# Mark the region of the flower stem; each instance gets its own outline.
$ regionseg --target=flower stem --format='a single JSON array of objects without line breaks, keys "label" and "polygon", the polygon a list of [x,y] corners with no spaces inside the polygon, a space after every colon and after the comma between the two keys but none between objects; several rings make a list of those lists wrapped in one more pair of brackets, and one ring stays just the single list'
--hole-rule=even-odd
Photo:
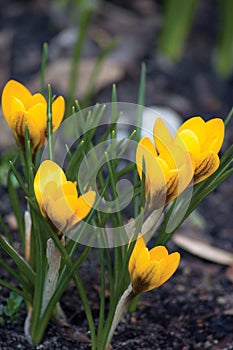
[{"label": "flower stem", "polygon": [[121,297],[117,305],[115,313],[110,330],[108,335],[106,347],[110,344],[111,340],[115,330],[124,314],[127,312],[128,306],[130,302],[135,295],[135,292],[133,291],[132,284],[130,284]]},{"label": "flower stem", "polygon": [[49,268],[48,269],[47,275],[45,281],[43,293],[43,297],[41,311],[41,315],[42,317],[43,313],[47,306],[49,301],[51,298],[56,288],[59,272],[61,260],[61,254],[57,247],[51,238],[47,240],[47,256]]},{"label": "flower stem", "polygon": [[30,249],[31,231],[31,227],[32,225],[30,211],[28,210],[26,210],[24,214],[25,230],[25,259],[27,262],[28,264],[30,261]]},{"label": "flower stem", "polygon": [[48,84],[48,95],[47,112],[47,131],[48,149],[48,155],[50,160],[53,160],[54,158],[53,146],[52,133],[52,92],[50,84]]}]

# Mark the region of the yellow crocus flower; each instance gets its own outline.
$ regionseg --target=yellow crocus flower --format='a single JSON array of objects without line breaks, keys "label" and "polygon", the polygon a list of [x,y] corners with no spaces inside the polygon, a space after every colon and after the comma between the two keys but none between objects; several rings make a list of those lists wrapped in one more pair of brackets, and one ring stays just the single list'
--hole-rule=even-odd
[{"label": "yellow crocus flower", "polygon": [[41,163],[34,180],[34,190],[41,212],[55,230],[57,232],[63,232],[69,230],[74,225],[86,217],[93,206],[95,201],[96,193],[93,191],[89,191],[79,197],[78,194],[75,182],[68,181],[64,172],[56,163],[50,160],[46,160]]},{"label": "yellow crocus flower", "polygon": [[136,153],[136,163],[139,176],[142,180],[143,166],[145,172],[146,192],[149,205],[153,208],[157,208],[167,204],[178,196],[188,186],[192,179],[193,175],[193,167],[191,158],[185,146],[180,144],[176,145],[169,131],[161,119],[157,119],[154,128],[154,136],[155,146],[147,136],[141,139],[138,145]]},{"label": "yellow crocus flower", "polygon": [[145,244],[144,240],[141,234],[140,234],[136,242],[132,253],[130,258],[128,267],[131,279],[133,291],[137,293],[145,292],[157,288],[166,282],[175,272],[178,267],[180,260],[180,254],[176,252],[169,254],[165,246],[157,246],[153,248],[149,251]]},{"label": "yellow crocus flower", "polygon": [[[32,95],[28,89],[24,85],[14,80],[10,80],[5,86],[2,93],[2,111],[9,126],[13,131],[14,136],[20,147],[24,148],[24,139],[25,125],[29,126],[28,127],[31,140],[32,151],[33,153],[43,146],[46,140],[47,112],[47,103],[43,95],[39,93]],[[62,96],[58,96],[52,104],[52,128],[54,132],[57,129],[61,122],[64,115],[65,107],[65,102]]]},{"label": "yellow crocus flower", "polygon": [[202,118],[198,116],[189,119],[181,125],[176,134],[175,141],[177,144],[181,142],[185,145],[193,160],[194,166],[194,184],[202,181],[214,173],[218,169],[220,161],[218,155],[223,142],[224,136],[224,130],[225,130],[223,121],[219,118],[214,118],[206,122]]}]

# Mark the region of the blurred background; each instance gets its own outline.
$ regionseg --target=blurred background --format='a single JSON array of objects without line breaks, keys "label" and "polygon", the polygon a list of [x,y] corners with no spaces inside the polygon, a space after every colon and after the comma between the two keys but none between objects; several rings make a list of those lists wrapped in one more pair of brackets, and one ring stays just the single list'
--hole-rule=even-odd
[{"label": "blurred background", "polygon": [[[232,105],[233,21],[232,21],[233,5],[232,0],[175,0],[114,0],[110,1],[94,0],[33,0],[1,0],[0,25],[0,89],[10,77],[20,81],[33,90],[40,89],[40,69],[43,43],[48,42],[48,57],[46,75],[46,81],[50,81],[56,92],[66,95],[71,94],[85,104],[96,101],[105,102],[111,100],[111,83],[117,83],[119,100],[136,103],[141,62],[145,62],[147,69],[147,84],[145,105],[162,105],[171,107],[184,117],[199,114],[205,117],[216,116],[225,117]],[[69,92],[71,62],[78,64],[73,79],[74,92]]]},{"label": "blurred background", "polygon": [[[0,90],[11,77],[25,84],[33,93],[41,89],[41,68],[43,44],[47,42],[48,48],[46,57],[45,83],[51,83],[54,93],[66,96],[68,113],[74,98],[78,98],[82,106],[111,101],[111,88],[113,83],[117,83],[118,101],[137,103],[140,74],[142,61],[146,64],[146,80],[145,105],[171,108],[184,119],[198,114],[206,119],[214,117],[225,118],[232,107],[233,87],[232,70],[233,58],[233,23],[232,19],[233,5],[232,0],[175,0],[113,0],[109,1],[95,0],[0,0]],[[232,183],[231,178],[209,201],[209,209],[205,214],[209,219],[209,225],[221,235],[222,225],[232,230],[231,210],[232,206]],[[4,119],[0,117],[0,152],[4,151],[15,144]],[[227,129],[225,148],[233,141],[232,122]],[[0,181],[4,183],[5,165],[1,159]],[[231,247],[232,243],[227,228],[226,236]],[[213,224],[212,217],[216,215],[216,205],[219,214]]]}]

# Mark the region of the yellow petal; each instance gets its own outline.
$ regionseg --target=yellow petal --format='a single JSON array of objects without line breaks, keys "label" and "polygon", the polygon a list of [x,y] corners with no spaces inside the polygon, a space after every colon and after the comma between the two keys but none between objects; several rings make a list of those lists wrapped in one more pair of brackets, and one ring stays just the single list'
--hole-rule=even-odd
[{"label": "yellow petal", "polygon": [[174,142],[179,145],[184,145],[187,151],[194,155],[197,159],[198,158],[200,154],[201,148],[198,136],[191,130],[187,129],[184,129],[177,133],[175,137]]},{"label": "yellow petal", "polygon": [[[212,152],[218,153],[222,145],[224,138],[225,127],[222,119],[218,118],[214,118],[214,119],[209,120],[206,124],[207,129],[208,137],[207,139],[209,144],[209,148],[208,149],[214,151]],[[207,150],[205,147],[205,145],[203,145],[203,151]]]},{"label": "yellow petal", "polygon": [[13,96],[15,97],[22,102],[23,106],[31,97],[31,94],[27,88],[25,86],[18,82],[14,80],[10,80],[5,86],[2,93],[2,107],[3,113],[8,124],[10,125],[11,109],[11,100]]},{"label": "yellow petal", "polygon": [[151,268],[150,273],[148,276],[147,286],[145,286],[144,292],[149,291],[153,289],[158,288],[161,284],[160,285],[161,273],[161,263],[155,262],[157,263],[152,264],[151,262]]},{"label": "yellow petal", "polygon": [[135,267],[135,263],[137,258],[142,250],[146,248],[145,242],[142,235],[140,233],[135,244],[129,260],[129,264],[128,267],[130,274],[132,273]]},{"label": "yellow petal", "polygon": [[148,201],[149,205],[153,203],[154,206],[159,207],[165,204],[166,182],[168,177],[169,169],[165,161],[156,155],[157,153],[152,143],[149,138],[145,137],[139,143],[136,154],[136,160],[138,172],[140,177],[142,177],[142,173],[143,161],[144,160],[145,173],[146,177],[146,190],[148,197],[149,195]]},{"label": "yellow petal", "polygon": [[151,273],[153,272],[154,264],[151,264],[150,261],[149,253],[147,248],[144,248],[140,253],[135,262],[135,267],[131,274],[131,278],[133,287],[133,289],[139,293],[147,290],[151,277]]},{"label": "yellow petal", "polygon": [[46,113],[46,105],[40,103],[31,107],[28,111],[28,117],[27,119],[30,136],[30,137],[32,141],[33,149],[37,149],[43,146],[46,140],[45,132],[46,130],[46,118],[47,120]]},{"label": "yellow petal", "polygon": [[153,130],[155,144],[159,154],[159,157],[163,159],[166,163],[168,165],[169,169],[173,169],[176,168],[176,163],[174,157],[174,153],[173,140],[171,135],[168,129],[162,120],[162,119],[158,118],[155,123],[154,126],[154,132]]},{"label": "yellow petal", "polygon": [[179,195],[178,188],[179,184],[178,179],[179,179],[178,174],[178,170],[173,170],[171,173],[171,175],[167,182],[166,195],[166,204],[167,204],[174,199]]},{"label": "yellow petal", "polygon": [[167,258],[168,254],[168,252],[165,246],[157,246],[153,248],[149,251],[150,259],[158,262],[159,261],[162,259]]},{"label": "yellow petal", "polygon": [[[162,271],[161,270],[162,266],[162,262],[166,261],[167,258],[159,261],[149,260],[148,262],[146,255],[142,256],[141,255],[137,261],[137,262],[135,271],[133,275],[133,289],[138,292],[145,292],[153,289],[158,287],[162,284],[161,281]],[[140,267],[143,265],[143,269]],[[144,261],[144,264],[141,262]]]},{"label": "yellow petal", "polygon": [[161,141],[159,144],[158,151],[159,149],[159,157],[163,159],[166,163],[167,164],[169,169],[173,169],[177,167],[177,165],[174,156],[174,152],[173,154],[174,148],[172,152],[171,152],[167,146]]},{"label": "yellow petal", "polygon": [[154,146],[151,141],[148,137],[145,137],[141,139],[138,145],[136,152],[136,163],[139,176],[142,180],[143,161],[145,164],[151,164],[151,160],[152,162],[154,158],[158,156],[158,155]]},{"label": "yellow petal", "polygon": [[81,196],[77,199],[75,213],[79,220],[81,220],[85,218],[89,213],[94,204],[96,196],[96,193],[93,191],[89,191]]},{"label": "yellow petal", "polygon": [[63,97],[62,96],[58,96],[52,104],[52,117],[53,131],[55,131],[59,126],[63,118],[65,110],[65,102]]},{"label": "yellow petal", "polygon": [[47,110],[47,103],[43,95],[39,93],[35,93],[37,94],[31,95],[30,99],[27,100],[23,103],[25,103],[25,107],[26,109],[30,109],[33,106],[39,104],[41,104],[45,106],[45,110]]},{"label": "yellow petal", "polygon": [[168,129],[161,119],[158,119],[154,126],[154,136],[157,149],[159,153],[159,157],[163,159],[167,164],[169,169],[175,169],[179,168],[184,165],[185,162],[190,162],[188,151],[185,144],[182,139],[178,139],[177,133],[174,141]]},{"label": "yellow petal", "polygon": [[[161,286],[163,284],[174,274],[177,269],[179,265],[180,259],[180,255],[178,252],[174,252],[176,253],[169,254],[167,258],[163,260],[161,260],[160,265],[160,279],[157,285],[157,287]],[[157,283],[157,278],[155,282]]]},{"label": "yellow petal", "polygon": [[146,164],[146,177],[148,177],[151,185],[157,187],[161,187],[165,185],[166,185],[166,181],[169,176],[169,169],[165,161],[162,159],[158,157],[153,159],[152,159],[150,163],[148,161]]},{"label": "yellow petal", "polygon": [[167,187],[167,182],[169,178],[169,170],[167,165],[164,161],[164,160],[158,157],[154,159],[151,162],[146,164],[146,178],[148,197],[148,206],[152,208],[159,208],[163,207],[166,203]]},{"label": "yellow petal", "polygon": [[200,144],[206,143],[205,142],[207,138],[208,137],[206,124],[204,120],[200,117],[193,117],[184,122],[178,130],[177,132],[178,134],[182,131],[186,129],[191,130],[198,138]]},{"label": "yellow petal", "polygon": [[146,271],[150,264],[150,257],[149,252],[147,247],[145,247],[145,248],[141,250],[136,260],[136,262],[135,271],[134,271],[137,275],[142,276],[147,273],[144,271]]},{"label": "yellow petal", "polygon": [[50,160],[46,160],[41,163],[41,164],[37,171],[34,181],[34,191],[38,202],[41,208],[42,204],[42,193],[43,193],[46,186],[49,182],[54,182],[56,183],[58,187],[63,183],[67,181],[66,177],[62,169],[54,162]]},{"label": "yellow petal", "polygon": [[[176,177],[177,175],[177,182],[178,194],[180,194],[190,183],[192,179],[194,174],[194,170],[193,163],[190,157],[182,167],[179,168]],[[173,173],[175,176],[175,171],[170,172]]]},{"label": "yellow petal", "polygon": [[71,195],[77,197],[78,197],[77,189],[76,187],[76,183],[69,181],[62,183],[62,187],[63,195],[66,196]]},{"label": "yellow petal", "polygon": [[49,197],[53,199],[55,201],[64,196],[63,193],[62,186],[58,186],[56,182],[52,181],[49,182],[48,181],[44,189],[42,195],[42,199],[44,203],[47,199]]},{"label": "yellow petal", "polygon": [[200,182],[204,180],[214,173],[218,168],[219,166],[220,161],[218,155],[215,153],[211,151],[212,152],[207,152],[202,154],[200,159],[196,166],[195,172],[194,175],[194,182],[195,184]]},{"label": "yellow petal", "polygon": [[161,118],[158,118],[155,123],[154,125],[153,132],[155,144],[157,148],[159,151],[160,153],[160,149],[161,143],[164,145],[170,146],[173,142],[172,136],[171,135],[168,129],[165,124],[162,120]]},{"label": "yellow petal", "polygon": [[166,204],[167,204],[174,199],[186,189],[190,183],[193,178],[194,172],[194,162],[190,156],[189,153],[184,153],[183,160],[183,165],[176,169],[170,170],[169,173],[169,177],[167,180],[167,193]]},{"label": "yellow petal", "polygon": [[24,137],[25,127],[25,123],[27,120],[27,113],[22,102],[17,98],[16,97],[12,97],[11,100],[11,104],[10,109],[11,107],[10,117],[8,121],[9,121],[9,125],[18,136]]},{"label": "yellow petal", "polygon": [[54,225],[61,231],[66,231],[86,217],[93,206],[95,199],[95,191],[90,191],[78,198],[74,196],[61,196],[58,200],[53,202],[53,207],[51,208],[47,206],[47,211],[50,218]]},{"label": "yellow petal", "polygon": [[69,197],[60,197],[58,200],[54,201],[53,198],[49,197],[46,200],[44,204],[44,208],[46,212],[46,216],[49,218],[52,223],[59,231],[63,232],[72,226],[73,218],[75,216],[75,212],[74,212],[69,204],[70,203],[76,200],[76,197],[73,198]]}]

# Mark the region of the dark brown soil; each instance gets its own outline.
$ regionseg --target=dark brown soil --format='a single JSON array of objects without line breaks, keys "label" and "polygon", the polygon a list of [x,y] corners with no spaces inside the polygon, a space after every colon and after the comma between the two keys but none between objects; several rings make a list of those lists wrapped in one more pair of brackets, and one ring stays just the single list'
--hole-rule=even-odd
[{"label": "dark brown soil", "polygon": [[[177,247],[171,242],[171,249],[180,251],[182,258],[180,267],[173,278],[159,289],[144,294],[141,299],[137,311],[131,314],[127,314],[118,327],[113,340],[113,350],[189,350],[193,349],[228,350],[233,349],[233,273],[232,268],[205,261],[191,255]],[[216,116],[225,118],[232,105],[232,76],[225,80],[218,76],[213,67],[213,47],[217,37],[218,14],[216,1],[206,0],[199,7],[192,31],[189,38],[184,56],[177,65],[166,65],[157,52],[156,37],[144,54],[143,58],[147,65],[147,83],[145,105],[163,105],[172,107],[186,118],[193,115],[200,115],[207,119]],[[44,8],[39,6],[39,2],[15,2],[2,0],[4,11],[0,16],[0,30],[7,28],[14,31],[15,35],[10,51],[9,77],[21,80],[26,83],[32,74],[39,70],[39,60],[27,66],[27,60],[30,50],[40,51],[42,42],[51,39],[59,30],[50,20]],[[44,349],[49,350],[90,349],[88,327],[80,300],[72,283],[63,296],[61,302],[70,323],[70,327],[66,327],[50,324],[41,345],[30,346],[24,336],[23,325],[25,314],[23,306],[20,319],[11,324],[6,322],[0,328],[0,350],[23,349]],[[233,199],[233,183],[231,177],[201,205],[199,211],[206,221],[204,236],[211,243],[228,251],[233,251],[233,221],[232,217]],[[126,76],[118,85],[119,101],[136,103],[140,70],[140,62],[135,61],[128,70]],[[98,291],[99,279],[92,280],[93,288],[90,288],[89,271],[94,266],[89,261],[82,267],[81,274],[89,291],[89,299],[98,323]],[[10,211],[5,190],[1,188],[1,199],[0,208],[4,218]],[[101,103],[111,100],[111,87],[107,87],[94,98]],[[142,16],[140,1],[135,1],[134,5],[127,1],[127,6],[130,11]],[[233,143],[233,122],[228,127],[225,148]],[[8,295],[8,290],[0,287],[0,304],[5,305]],[[161,12],[161,2],[147,0],[144,4],[150,4],[155,11]],[[9,278],[1,267],[0,274],[1,278]],[[26,59],[23,65],[22,54]],[[92,270],[92,276],[97,276]]]}]

